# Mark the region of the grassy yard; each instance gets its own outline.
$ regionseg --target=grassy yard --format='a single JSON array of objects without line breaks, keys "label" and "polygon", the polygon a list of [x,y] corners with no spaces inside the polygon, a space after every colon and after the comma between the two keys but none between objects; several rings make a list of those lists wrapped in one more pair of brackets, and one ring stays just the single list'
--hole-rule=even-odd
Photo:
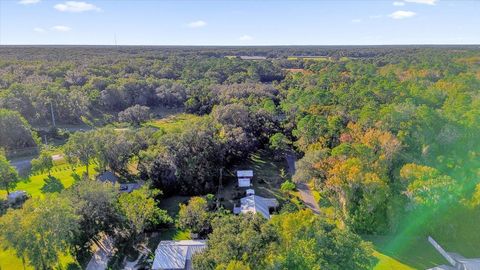
[{"label": "grassy yard", "polygon": [[153,120],[146,123],[145,125],[159,129],[162,133],[178,133],[184,130],[186,126],[192,125],[194,123],[199,121],[202,117],[195,115],[191,114],[187,114],[181,113],[183,114],[178,114],[169,116],[165,118]]},{"label": "grassy yard", "polygon": [[[37,197],[42,196],[46,193],[44,188],[45,184],[45,180],[48,179],[48,174],[46,173],[31,176],[18,183],[18,184],[15,190],[23,190],[33,197]],[[73,174],[74,172],[69,165],[65,164],[60,165],[55,165],[52,171],[51,176],[59,180],[59,181],[63,186],[63,188],[68,188],[75,182]],[[85,171],[85,166],[80,166],[75,168],[75,174],[82,175]],[[6,191],[1,190],[0,193],[0,197],[6,197]],[[93,174],[94,168],[92,164],[89,169],[90,169],[90,174]]]}]

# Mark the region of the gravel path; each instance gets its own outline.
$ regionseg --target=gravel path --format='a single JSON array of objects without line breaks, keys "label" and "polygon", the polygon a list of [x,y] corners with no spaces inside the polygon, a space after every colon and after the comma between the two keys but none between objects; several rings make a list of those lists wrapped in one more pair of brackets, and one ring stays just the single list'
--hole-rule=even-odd
[{"label": "gravel path", "polygon": [[[296,186],[302,200],[308,208],[309,208],[316,214],[320,214],[320,209],[318,203],[315,199],[309,187],[306,183],[297,183]],[[287,160],[289,174],[293,176],[295,173],[295,167],[296,157],[294,153],[287,153],[286,156],[286,162]]]}]

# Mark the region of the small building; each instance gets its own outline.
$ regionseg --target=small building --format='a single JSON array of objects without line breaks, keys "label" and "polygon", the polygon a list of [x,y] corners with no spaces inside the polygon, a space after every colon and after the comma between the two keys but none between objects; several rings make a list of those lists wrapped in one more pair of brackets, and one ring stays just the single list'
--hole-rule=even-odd
[{"label": "small building", "polygon": [[274,208],[278,207],[279,203],[275,198],[266,198],[256,195],[250,195],[245,197],[240,200],[240,207],[234,207],[234,213],[237,214],[254,213],[258,213],[265,217],[266,219],[270,219],[270,210]]},{"label": "small building", "polygon": [[433,247],[448,261],[450,265],[441,265],[430,268],[427,270],[476,270],[480,269],[480,258],[468,259],[457,253],[449,252],[445,251],[433,238],[429,236],[428,240]]},{"label": "small building", "polygon": [[248,196],[256,194],[255,193],[254,189],[247,189],[246,192],[247,197]]},{"label": "small building", "polygon": [[192,270],[192,258],[194,254],[203,251],[206,247],[206,240],[182,240],[180,241],[161,241],[158,246],[155,252],[155,256],[152,267],[153,270],[175,270],[179,269],[184,270]]},{"label": "small building", "polygon": [[109,171],[106,171],[98,175],[97,176],[96,178],[97,180],[105,183],[105,182],[109,182],[113,184],[117,183],[118,182],[118,178],[113,172]]},{"label": "small building", "polygon": [[23,203],[28,197],[28,193],[27,195],[26,191],[14,191],[10,193],[9,193],[7,197],[7,199],[8,203],[12,205],[18,203]]},{"label": "small building", "polygon": [[240,187],[249,187],[252,185],[253,171],[254,170],[239,170],[237,171],[238,185]]},{"label": "small building", "polygon": [[130,193],[131,192],[137,189],[141,188],[142,185],[139,183],[123,183],[125,184],[120,184],[120,189],[119,187],[120,192]]}]

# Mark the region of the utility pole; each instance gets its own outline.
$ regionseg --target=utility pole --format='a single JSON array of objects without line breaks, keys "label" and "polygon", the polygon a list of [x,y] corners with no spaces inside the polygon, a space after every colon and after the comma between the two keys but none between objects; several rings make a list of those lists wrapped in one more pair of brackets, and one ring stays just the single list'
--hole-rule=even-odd
[{"label": "utility pole", "polygon": [[52,119],[53,127],[56,127],[55,117],[54,115],[52,102],[50,102],[50,107],[51,115]]},{"label": "utility pole", "polygon": [[220,168],[219,177],[219,185],[217,193],[217,206],[216,204],[217,210],[220,206],[220,198],[219,198],[221,190],[223,190],[222,178],[223,176],[223,168],[224,167]]}]

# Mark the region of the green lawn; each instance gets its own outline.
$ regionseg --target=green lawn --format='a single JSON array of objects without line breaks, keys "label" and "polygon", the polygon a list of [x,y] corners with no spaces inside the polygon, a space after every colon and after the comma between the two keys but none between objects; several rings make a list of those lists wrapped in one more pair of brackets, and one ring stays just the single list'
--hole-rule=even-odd
[{"label": "green lawn", "polygon": [[169,116],[165,118],[153,120],[146,123],[145,125],[159,129],[162,133],[178,133],[184,131],[185,127],[191,125],[196,122],[197,122],[203,118],[197,115],[189,114],[181,113],[183,114],[178,114]]},{"label": "green lawn", "polygon": [[[34,197],[43,196],[44,192],[43,193],[42,188],[45,184],[45,180],[49,177],[47,173],[33,175],[23,181],[19,182],[15,190],[24,190],[30,195]],[[54,166],[51,175],[62,183],[63,187],[66,188],[70,187],[74,182],[73,171],[69,165],[64,164]],[[82,175],[85,171],[85,166],[80,166],[75,168],[75,174]],[[6,197],[6,191],[1,190],[0,193],[0,197]],[[92,164],[89,169],[92,176],[94,170],[94,166]]]}]

